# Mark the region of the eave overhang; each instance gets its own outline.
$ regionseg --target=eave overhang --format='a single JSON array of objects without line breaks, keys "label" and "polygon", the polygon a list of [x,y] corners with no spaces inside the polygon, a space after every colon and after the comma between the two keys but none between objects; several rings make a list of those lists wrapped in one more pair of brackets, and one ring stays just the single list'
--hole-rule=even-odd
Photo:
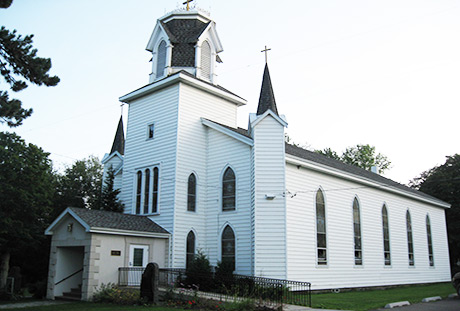
[{"label": "eave overhang", "polygon": [[254,143],[252,139],[250,138],[235,132],[219,124],[217,124],[209,120],[202,118],[201,119],[202,124],[219,132],[226,135],[231,137],[241,142],[250,146],[253,146]]}]

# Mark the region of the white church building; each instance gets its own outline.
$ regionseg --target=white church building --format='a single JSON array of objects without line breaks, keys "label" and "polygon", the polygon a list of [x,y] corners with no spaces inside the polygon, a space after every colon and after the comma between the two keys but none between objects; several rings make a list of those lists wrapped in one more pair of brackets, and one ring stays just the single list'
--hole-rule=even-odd
[{"label": "white church building", "polygon": [[[152,53],[152,71],[149,84],[119,98],[129,106],[125,139],[121,119],[111,152],[102,159],[105,169],[112,167],[116,172],[115,183],[121,189],[120,198],[125,205],[124,214],[68,208],[45,231],[52,239],[48,287],[48,297],[53,298],[81,284],[84,299],[90,298],[96,286],[117,280],[118,267],[143,266],[152,261],[159,263],[160,267],[184,268],[198,251],[203,252],[214,266],[223,260],[233,263],[235,273],[240,274],[311,282],[313,289],[349,288],[450,281],[450,274],[445,211],[450,205],[435,198],[402,185],[377,174],[285,143],[285,130],[289,119],[281,114],[284,104],[275,102],[268,66],[265,67],[257,112],[249,114],[247,129],[237,128],[237,108],[246,104],[244,99],[216,84],[216,69],[223,47],[217,34],[215,22],[201,10],[176,10],[158,19],[146,49]],[[55,285],[62,279],[78,270],[77,274]],[[292,194],[289,189],[303,189]],[[255,88],[261,84],[252,81]]]}]

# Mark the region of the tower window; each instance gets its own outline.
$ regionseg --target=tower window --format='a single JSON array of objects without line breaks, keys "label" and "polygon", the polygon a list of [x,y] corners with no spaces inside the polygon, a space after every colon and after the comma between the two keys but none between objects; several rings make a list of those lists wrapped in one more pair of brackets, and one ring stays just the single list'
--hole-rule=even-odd
[{"label": "tower window", "polygon": [[196,178],[194,174],[193,173],[189,175],[188,182],[187,202],[187,210],[190,211],[194,212],[196,209]]},{"label": "tower window", "polygon": [[147,135],[148,139],[153,139],[154,137],[154,124],[149,124],[147,127]]},{"label": "tower window", "polygon": [[140,214],[141,203],[142,193],[142,173],[143,172],[139,171],[137,173],[137,182],[136,201],[136,214]]},{"label": "tower window", "polygon": [[187,236],[186,247],[186,268],[188,269],[190,265],[193,261],[195,257],[195,235],[193,231],[190,231]]},{"label": "tower window", "polygon": [[150,169],[146,169],[145,172],[145,182],[144,201],[144,209],[143,213],[146,214],[148,213],[149,209],[149,196],[150,178]]},{"label": "tower window", "polygon": [[152,197],[152,213],[157,213],[158,211],[158,193],[159,175],[159,171],[158,167],[155,167],[153,170],[153,178]]}]

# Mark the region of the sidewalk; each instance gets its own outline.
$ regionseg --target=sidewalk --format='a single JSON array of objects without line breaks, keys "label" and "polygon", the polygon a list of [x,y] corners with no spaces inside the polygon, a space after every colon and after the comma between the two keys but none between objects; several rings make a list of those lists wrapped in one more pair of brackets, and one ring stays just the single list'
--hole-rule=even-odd
[{"label": "sidewalk", "polygon": [[52,305],[65,304],[70,302],[64,301],[56,301],[48,300],[44,300],[42,301],[27,302],[21,303],[16,303],[6,304],[0,305],[0,310],[3,309],[16,309],[29,307],[42,306]]}]

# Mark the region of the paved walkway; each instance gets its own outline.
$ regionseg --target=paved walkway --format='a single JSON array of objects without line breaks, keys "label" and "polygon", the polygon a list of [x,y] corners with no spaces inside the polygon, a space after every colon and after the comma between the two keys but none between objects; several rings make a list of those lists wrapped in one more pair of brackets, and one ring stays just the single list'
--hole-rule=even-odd
[{"label": "paved walkway", "polygon": [[65,304],[70,302],[64,301],[42,300],[44,301],[37,301],[20,303],[16,303],[0,305],[0,309],[16,309],[29,307],[42,306],[52,305]]}]

